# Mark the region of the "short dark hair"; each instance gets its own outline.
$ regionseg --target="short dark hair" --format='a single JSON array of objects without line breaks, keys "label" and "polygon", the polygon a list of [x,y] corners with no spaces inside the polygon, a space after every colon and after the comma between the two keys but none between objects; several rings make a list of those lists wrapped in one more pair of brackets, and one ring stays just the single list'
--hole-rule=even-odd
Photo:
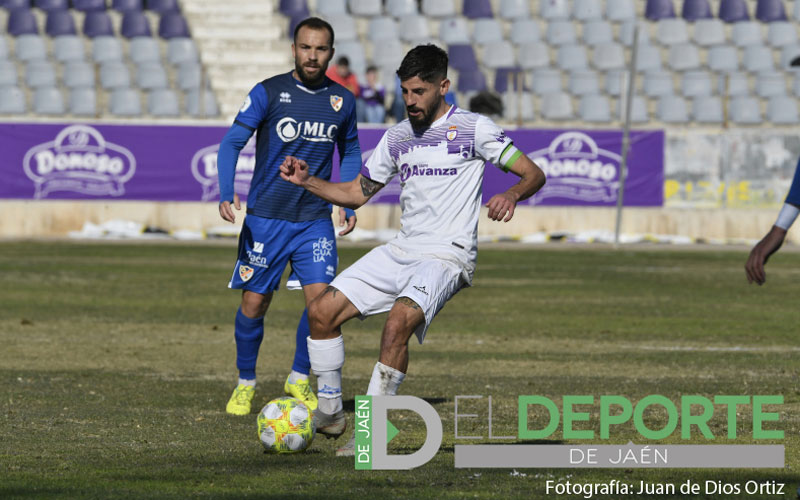
[{"label": "short dark hair", "polygon": [[416,76],[422,80],[428,82],[435,82],[445,79],[447,75],[448,57],[445,51],[433,44],[417,46],[407,53],[396,73],[402,82]]},{"label": "short dark hair", "polygon": [[330,46],[333,47],[334,43],[334,32],[332,26],[324,20],[317,17],[309,17],[300,22],[295,28],[293,36],[293,41],[296,42],[300,28],[307,27],[317,30],[327,30],[330,35]]},{"label": "short dark hair", "polygon": [[348,67],[350,66],[350,62],[348,57],[346,56],[340,56],[337,61],[337,65]]}]

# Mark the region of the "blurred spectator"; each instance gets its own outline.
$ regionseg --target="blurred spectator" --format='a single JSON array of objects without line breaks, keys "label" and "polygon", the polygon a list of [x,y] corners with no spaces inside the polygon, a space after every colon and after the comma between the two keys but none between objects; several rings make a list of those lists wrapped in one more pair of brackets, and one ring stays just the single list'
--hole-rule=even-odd
[{"label": "blurred spectator", "polygon": [[326,73],[326,76],[335,82],[340,84],[352,92],[357,98],[359,95],[359,84],[356,75],[351,72],[350,68],[349,59],[345,56],[338,58],[336,65],[329,68]]},{"label": "blurred spectator", "polygon": [[366,72],[366,85],[360,86],[360,96],[357,101],[358,122],[379,123],[383,123],[385,119],[385,87],[378,82],[378,71],[376,66],[369,66]]},{"label": "blurred spectator", "polygon": [[395,76],[395,86],[394,99],[392,104],[390,108],[390,114],[398,123],[405,119],[406,107],[402,95],[401,83],[399,77]]}]

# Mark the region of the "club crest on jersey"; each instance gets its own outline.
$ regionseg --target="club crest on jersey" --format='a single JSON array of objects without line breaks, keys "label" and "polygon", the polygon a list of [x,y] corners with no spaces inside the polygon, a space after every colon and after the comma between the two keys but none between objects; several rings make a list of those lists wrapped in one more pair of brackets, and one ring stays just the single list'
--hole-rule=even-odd
[{"label": "club crest on jersey", "polygon": [[334,95],[330,95],[330,103],[334,111],[338,112],[342,108],[343,102],[343,98],[339,96]]},{"label": "club crest on jersey", "polygon": [[242,281],[245,282],[249,281],[252,277],[254,273],[254,269],[251,267],[243,265],[239,265],[239,275]]},{"label": "club crest on jersey", "polygon": [[454,125],[449,127],[448,131],[446,133],[446,137],[448,141],[452,141],[456,139],[458,135],[457,128],[458,127]]}]

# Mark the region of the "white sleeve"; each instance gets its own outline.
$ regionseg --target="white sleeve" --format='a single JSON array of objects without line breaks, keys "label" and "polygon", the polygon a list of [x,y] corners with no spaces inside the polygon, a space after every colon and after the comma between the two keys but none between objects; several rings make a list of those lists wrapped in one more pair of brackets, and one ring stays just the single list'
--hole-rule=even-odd
[{"label": "white sleeve", "polygon": [[485,116],[481,116],[476,122],[475,129],[475,147],[476,151],[483,159],[496,165],[507,172],[511,166],[522,153],[513,145],[513,141],[506,135],[502,128]]},{"label": "white sleeve", "polygon": [[391,156],[388,145],[388,131],[383,136],[361,170],[362,176],[385,185],[388,184],[397,173],[396,163]]}]

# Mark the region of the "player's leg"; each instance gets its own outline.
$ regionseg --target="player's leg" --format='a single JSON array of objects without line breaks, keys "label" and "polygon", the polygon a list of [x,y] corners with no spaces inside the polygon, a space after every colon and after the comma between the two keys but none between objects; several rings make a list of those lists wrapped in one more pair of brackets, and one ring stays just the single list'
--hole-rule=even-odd
[{"label": "player's leg", "polygon": [[291,256],[292,276],[296,277],[296,284],[303,288],[306,306],[297,328],[295,353],[291,372],[287,378],[284,388],[286,393],[304,402],[311,411],[316,410],[318,403],[317,398],[309,383],[310,363],[307,340],[309,336],[308,315],[308,305],[334,279],[338,260],[333,226],[329,219],[296,223],[297,233],[290,243],[292,250]]},{"label": "player's leg", "polygon": [[240,233],[238,258],[229,284],[229,288],[242,289],[241,303],[236,315],[234,333],[236,344],[237,367],[239,371],[239,381],[226,407],[226,412],[238,415],[249,415],[256,382],[255,371],[259,349],[264,335],[264,317],[269,306],[274,290],[278,287],[282,271],[288,260],[281,238],[283,221],[278,221],[257,217],[247,216]]},{"label": "player's leg", "polygon": [[343,433],[346,426],[342,406],[341,371],[345,357],[344,344],[340,326],[347,320],[358,315],[364,316],[389,311],[396,296],[396,275],[400,266],[392,260],[390,253],[384,246],[374,249],[340,274],[309,306],[309,318],[311,337],[308,342],[312,368],[318,379],[319,410],[315,415],[318,432],[331,436],[337,437]]},{"label": "player's leg", "polygon": [[343,434],[346,429],[346,421],[343,409],[342,394],[342,369],[345,358],[344,342],[340,326],[346,321],[360,314],[358,310],[343,293],[329,285],[309,306],[309,322],[311,334],[308,340],[308,350],[312,368],[317,377],[319,406],[314,414],[316,429],[318,433],[335,438]]},{"label": "player's leg", "polygon": [[226,406],[226,412],[237,415],[246,415],[250,413],[251,403],[254,396],[256,381],[255,369],[259,350],[264,334],[264,318],[272,298],[272,292],[264,294],[243,290],[241,304],[235,319],[236,362],[239,373],[238,383]]}]

